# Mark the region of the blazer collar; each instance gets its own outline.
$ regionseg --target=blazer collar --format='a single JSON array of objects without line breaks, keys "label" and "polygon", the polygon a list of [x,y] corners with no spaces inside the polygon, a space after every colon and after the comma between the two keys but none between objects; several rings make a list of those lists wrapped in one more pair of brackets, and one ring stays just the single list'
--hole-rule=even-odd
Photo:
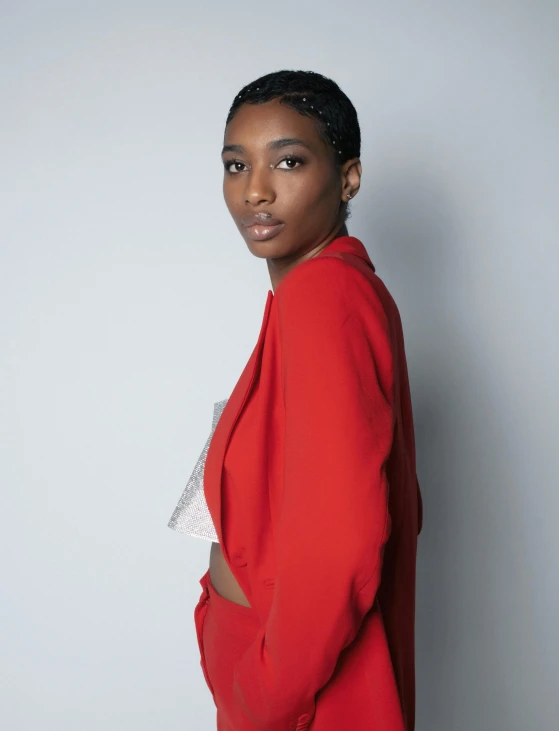
[{"label": "blazer collar", "polygon": [[348,235],[344,235],[334,239],[323,249],[315,256],[322,256],[341,253],[347,253],[355,255],[367,263],[375,272],[375,268],[363,243],[356,237]]}]

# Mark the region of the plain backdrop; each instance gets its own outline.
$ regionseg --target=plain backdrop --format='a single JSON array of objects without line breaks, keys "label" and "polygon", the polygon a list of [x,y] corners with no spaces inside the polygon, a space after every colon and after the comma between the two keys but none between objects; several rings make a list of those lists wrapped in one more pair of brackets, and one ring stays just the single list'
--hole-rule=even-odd
[{"label": "plain backdrop", "polygon": [[0,483],[0,725],[7,731],[213,731],[216,711],[201,672],[193,616],[211,543],[172,532],[166,524],[209,433],[214,401],[228,397],[255,344],[270,283],[265,262],[250,255],[223,202],[221,152],[226,114],[240,87],[263,74],[286,68],[318,71],[336,80],[355,105],[361,123],[363,179],[347,229],[362,241],[400,308],[405,332],[416,428],[419,479],[424,498],[424,526],[417,555],[417,731],[551,731],[557,727],[559,662],[558,509],[559,438],[558,251],[559,197],[558,4],[550,2],[292,2],[270,5],[241,2],[59,2],[0,2]]}]

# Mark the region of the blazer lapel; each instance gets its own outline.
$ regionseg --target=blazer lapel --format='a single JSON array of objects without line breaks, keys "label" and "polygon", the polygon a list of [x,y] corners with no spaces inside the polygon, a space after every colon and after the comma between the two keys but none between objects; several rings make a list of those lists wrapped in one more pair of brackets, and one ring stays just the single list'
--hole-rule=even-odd
[{"label": "blazer lapel", "polygon": [[208,449],[204,470],[204,491],[207,505],[213,521],[222,552],[229,563],[229,558],[226,545],[223,540],[221,515],[222,495],[222,475],[224,458],[231,433],[248,397],[261,361],[262,348],[273,297],[273,290],[268,290],[264,313],[258,339],[254,349],[226,404],[217,424]]}]

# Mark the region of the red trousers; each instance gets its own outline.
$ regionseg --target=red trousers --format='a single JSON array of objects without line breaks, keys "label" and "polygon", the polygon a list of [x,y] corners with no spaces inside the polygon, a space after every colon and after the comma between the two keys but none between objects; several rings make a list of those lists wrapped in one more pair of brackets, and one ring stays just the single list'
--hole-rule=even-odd
[{"label": "red trousers", "polygon": [[[382,616],[378,602],[366,615],[356,641],[343,651],[331,679],[317,694],[316,714],[309,731],[343,731],[348,728],[354,731],[402,731],[406,728],[398,702],[398,693],[394,679]],[[254,609],[228,600],[219,595],[211,583],[209,568],[199,581],[203,590],[194,612],[195,622],[203,674],[213,697],[217,710],[217,731],[257,731],[253,723],[247,717],[233,691],[233,667],[253,641],[261,623]],[[377,709],[384,712],[383,717]]]},{"label": "red trousers", "polygon": [[217,593],[211,582],[209,568],[199,581],[203,590],[194,611],[195,623],[200,653],[202,671],[217,708],[217,731],[254,731],[254,727],[240,708],[233,694],[233,666],[253,640],[260,626],[260,622],[254,609],[236,603],[226,599]]}]

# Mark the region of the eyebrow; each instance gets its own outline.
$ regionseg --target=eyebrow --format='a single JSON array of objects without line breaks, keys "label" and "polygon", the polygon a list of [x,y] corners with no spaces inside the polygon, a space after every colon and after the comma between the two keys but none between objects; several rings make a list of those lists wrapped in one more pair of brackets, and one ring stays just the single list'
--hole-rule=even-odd
[{"label": "eyebrow", "polygon": [[[286,137],[273,140],[266,146],[270,149],[280,149],[287,146],[294,145],[302,145],[311,151],[309,144],[302,139],[294,137]],[[234,152],[243,153],[246,149],[241,145],[231,144],[229,145],[225,145],[222,150],[222,155],[227,152]]]}]

